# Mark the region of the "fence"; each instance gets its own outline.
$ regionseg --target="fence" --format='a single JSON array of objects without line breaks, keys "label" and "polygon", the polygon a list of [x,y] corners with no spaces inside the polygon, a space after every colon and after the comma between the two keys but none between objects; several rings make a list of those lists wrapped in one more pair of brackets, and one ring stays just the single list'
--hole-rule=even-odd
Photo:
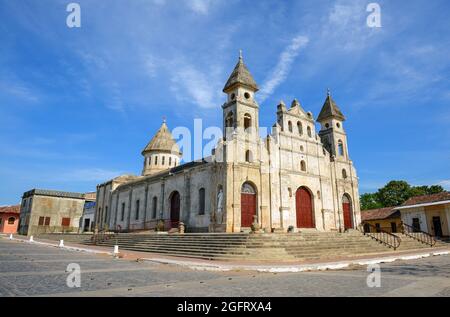
[{"label": "fence", "polygon": [[39,234],[58,233],[79,233],[79,227],[75,227],[57,226],[32,226],[28,228],[28,233],[31,234]]},{"label": "fence", "polygon": [[152,220],[136,224],[132,224],[127,228],[116,228],[116,231],[120,232],[135,231],[153,230],[158,231],[168,231],[173,228],[178,228],[180,222],[178,221],[174,221],[170,219],[154,219],[156,220]]}]

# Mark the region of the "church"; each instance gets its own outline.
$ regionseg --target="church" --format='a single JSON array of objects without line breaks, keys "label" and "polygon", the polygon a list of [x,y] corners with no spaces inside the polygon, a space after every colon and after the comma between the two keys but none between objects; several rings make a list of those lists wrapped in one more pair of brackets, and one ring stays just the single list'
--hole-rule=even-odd
[{"label": "church", "polygon": [[[361,223],[357,173],[350,158],[344,123],[346,119],[329,92],[317,119],[295,99],[288,107],[282,100],[276,108],[276,120],[269,135],[263,138],[259,134],[259,106],[255,98],[259,87],[245,64],[241,55],[223,90],[227,100],[222,106],[224,136],[217,144],[210,157],[200,160],[181,164],[182,154],[165,121],[155,135],[142,152],[143,167],[141,176],[122,175],[97,186],[95,223],[98,230],[117,230],[123,232],[156,231],[176,232],[180,230],[188,232],[221,232],[234,233],[254,231],[267,233],[309,230],[342,232],[356,227]],[[316,132],[316,121],[320,127],[320,131]]]}]

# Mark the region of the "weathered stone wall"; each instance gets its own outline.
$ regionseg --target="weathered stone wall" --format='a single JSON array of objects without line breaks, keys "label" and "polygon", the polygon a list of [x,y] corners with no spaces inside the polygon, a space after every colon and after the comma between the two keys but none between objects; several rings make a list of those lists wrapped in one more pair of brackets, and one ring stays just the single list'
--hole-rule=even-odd
[{"label": "weathered stone wall", "polygon": [[[84,203],[84,199],[78,199],[62,197],[40,196],[36,194],[33,198],[33,201],[29,220],[28,235],[39,233],[43,230],[48,230],[57,232],[62,230],[62,218],[70,218],[70,227],[75,231],[77,231],[79,227],[79,221],[83,213]],[[50,221],[49,226],[39,226],[39,217],[50,217]]]}]

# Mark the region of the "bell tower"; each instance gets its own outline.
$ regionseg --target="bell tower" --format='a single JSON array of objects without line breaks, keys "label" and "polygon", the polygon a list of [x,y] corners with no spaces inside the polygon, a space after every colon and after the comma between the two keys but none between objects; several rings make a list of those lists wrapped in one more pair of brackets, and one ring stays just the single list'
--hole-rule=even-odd
[{"label": "bell tower", "polygon": [[347,136],[343,124],[346,119],[337,105],[331,96],[330,90],[328,89],[326,100],[317,119],[321,126],[319,134],[320,137],[324,146],[334,159],[347,161],[350,160],[348,153],[347,140]]},{"label": "bell tower", "polygon": [[222,106],[223,110],[223,126],[224,136],[228,139],[233,132],[233,131],[239,135],[243,135],[244,132],[248,138],[255,139],[259,134],[259,107],[255,99],[255,94],[259,89],[253,77],[244,63],[242,55],[242,51],[240,51],[239,59],[223,90],[224,93],[227,94],[227,102]]}]

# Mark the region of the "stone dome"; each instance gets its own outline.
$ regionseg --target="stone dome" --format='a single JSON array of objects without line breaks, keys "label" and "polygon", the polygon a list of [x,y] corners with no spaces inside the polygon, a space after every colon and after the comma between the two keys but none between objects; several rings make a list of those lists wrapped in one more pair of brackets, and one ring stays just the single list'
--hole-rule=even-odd
[{"label": "stone dome", "polygon": [[145,148],[142,153],[144,155],[147,153],[159,152],[160,153],[169,153],[178,155],[182,154],[177,144],[167,126],[165,120],[162,125],[158,131],[152,139]]}]

